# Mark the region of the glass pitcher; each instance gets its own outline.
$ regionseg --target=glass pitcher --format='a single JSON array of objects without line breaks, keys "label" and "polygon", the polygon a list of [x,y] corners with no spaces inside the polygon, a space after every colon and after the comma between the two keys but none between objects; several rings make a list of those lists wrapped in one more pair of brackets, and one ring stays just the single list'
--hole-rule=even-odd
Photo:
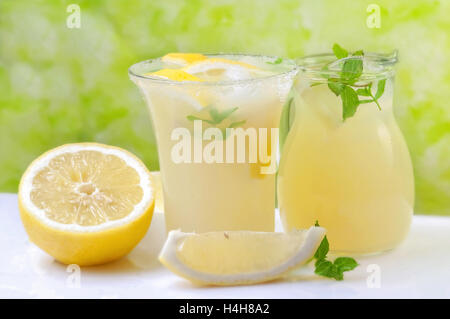
[{"label": "glass pitcher", "polygon": [[[338,60],[331,53],[305,57],[299,60],[300,71],[290,99],[283,111],[284,131],[288,127],[287,137],[281,139],[282,148],[278,179],[278,196],[281,218],[285,230],[296,228],[306,228],[318,222],[320,226],[326,227],[331,251],[360,254],[380,252],[394,248],[405,238],[409,230],[413,213],[414,193],[414,181],[412,165],[407,146],[393,114],[394,66],[397,60],[397,55],[367,54],[363,57],[351,57]],[[345,73],[343,63],[360,63],[364,71],[360,74]]]}]

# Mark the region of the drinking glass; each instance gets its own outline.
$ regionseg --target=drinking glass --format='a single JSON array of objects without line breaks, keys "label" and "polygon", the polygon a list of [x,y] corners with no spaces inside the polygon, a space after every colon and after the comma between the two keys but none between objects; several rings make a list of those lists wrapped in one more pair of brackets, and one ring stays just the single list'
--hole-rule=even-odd
[{"label": "drinking glass", "polygon": [[[264,174],[262,168],[274,163],[262,162],[259,156],[253,163],[246,153],[244,162],[239,160],[226,161],[232,150],[238,152],[239,147],[248,153],[253,150],[250,141],[253,137],[251,131],[259,133],[259,129],[267,129],[267,141],[272,140],[273,128],[277,130],[282,106],[285,102],[298,68],[295,62],[286,59],[276,65],[266,64],[266,61],[275,61],[273,57],[242,55],[214,55],[208,57],[233,59],[239,61],[259,61],[274,70],[269,75],[248,79],[239,79],[220,81],[187,81],[179,82],[148,76],[149,72],[161,69],[161,60],[157,59],[140,62],[130,67],[129,72],[130,78],[139,88],[149,108],[156,137],[163,190],[165,219],[167,230],[178,229],[188,232],[201,232],[231,230],[274,231],[275,190],[275,170],[270,174]],[[228,150],[224,143],[232,137],[215,138],[206,132],[208,128],[216,128],[222,133],[231,128],[244,130],[250,134],[245,137],[245,145],[240,147],[236,137],[235,145]],[[276,151],[277,143],[268,143],[266,151],[269,156]],[[208,154],[218,155],[212,159]]]}]

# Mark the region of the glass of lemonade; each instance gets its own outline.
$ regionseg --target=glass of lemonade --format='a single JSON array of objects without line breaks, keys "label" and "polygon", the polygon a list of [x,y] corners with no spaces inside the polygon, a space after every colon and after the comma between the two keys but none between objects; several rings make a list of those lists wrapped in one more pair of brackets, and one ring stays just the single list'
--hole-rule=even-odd
[{"label": "glass of lemonade", "polygon": [[[409,230],[413,212],[414,194],[414,182],[412,166],[407,146],[393,114],[394,65],[396,61],[396,55],[387,56],[375,54],[357,55],[339,60],[331,54],[322,54],[299,59],[300,72],[293,90],[293,97],[282,112],[288,116],[289,133],[283,143],[278,178],[278,195],[281,218],[285,229],[306,228],[317,222],[326,229],[331,251],[361,254],[380,252],[394,248],[404,239]],[[361,74],[351,74],[351,65],[363,67]],[[344,62],[350,71],[344,74]]]},{"label": "glass of lemonade", "polygon": [[[156,59],[137,63],[129,68],[130,77],[139,88],[149,108],[157,142],[164,199],[164,210],[167,230],[178,229],[199,232],[234,230],[274,231],[275,190],[275,170],[265,174],[263,169],[276,165],[277,136],[273,136],[277,131],[282,106],[285,102],[298,68],[294,61],[277,59],[273,57],[244,55],[208,55],[175,53]],[[249,133],[240,140],[235,136],[225,134],[233,129]],[[256,145],[258,154],[257,159],[249,155]],[[259,129],[266,129],[266,136],[259,135]],[[264,136],[267,143],[259,148]],[[238,156],[239,151],[244,151],[245,155]]]}]

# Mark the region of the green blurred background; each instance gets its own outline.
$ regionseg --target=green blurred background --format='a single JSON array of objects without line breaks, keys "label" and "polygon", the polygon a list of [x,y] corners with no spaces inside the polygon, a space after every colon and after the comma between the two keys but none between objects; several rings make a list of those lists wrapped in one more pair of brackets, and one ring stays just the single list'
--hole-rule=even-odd
[{"label": "green blurred background", "polygon": [[[148,113],[136,87],[128,78],[127,69],[133,63],[174,51],[209,52],[248,52],[295,58],[307,54],[329,51],[334,41],[351,50],[360,49],[387,52],[398,48],[400,57],[396,83],[395,110],[398,121],[408,143],[414,163],[416,182],[416,212],[428,214],[450,214],[450,1],[400,0],[395,1],[313,0],[249,1],[245,0],[213,1],[202,0],[178,1],[173,0],[47,1],[0,0],[0,192],[16,192],[20,176],[31,160],[46,150],[67,142],[96,141],[123,147],[139,155],[152,170],[158,169],[156,148]],[[81,29],[69,29],[66,24],[67,5],[77,3],[81,9]],[[369,28],[366,23],[368,5],[373,3],[381,7],[381,28]]]}]

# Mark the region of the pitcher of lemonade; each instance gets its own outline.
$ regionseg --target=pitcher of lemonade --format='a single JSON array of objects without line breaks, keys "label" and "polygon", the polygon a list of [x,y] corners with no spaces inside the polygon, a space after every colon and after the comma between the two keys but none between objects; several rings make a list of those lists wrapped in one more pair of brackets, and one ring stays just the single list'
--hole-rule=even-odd
[{"label": "pitcher of lemonade", "polygon": [[[387,55],[359,52],[350,53],[336,44],[333,48],[334,54],[324,54],[305,57],[299,60],[300,71],[290,99],[285,106],[283,112],[284,131],[288,128],[287,137],[281,136],[281,157],[278,175],[278,195],[281,218],[285,229],[306,228],[318,221],[321,226],[326,227],[331,251],[364,254],[385,251],[396,247],[408,234],[413,213],[414,193],[413,170],[407,146],[393,114],[394,65],[397,61],[397,54]],[[284,132],[281,126],[280,135]]]}]

